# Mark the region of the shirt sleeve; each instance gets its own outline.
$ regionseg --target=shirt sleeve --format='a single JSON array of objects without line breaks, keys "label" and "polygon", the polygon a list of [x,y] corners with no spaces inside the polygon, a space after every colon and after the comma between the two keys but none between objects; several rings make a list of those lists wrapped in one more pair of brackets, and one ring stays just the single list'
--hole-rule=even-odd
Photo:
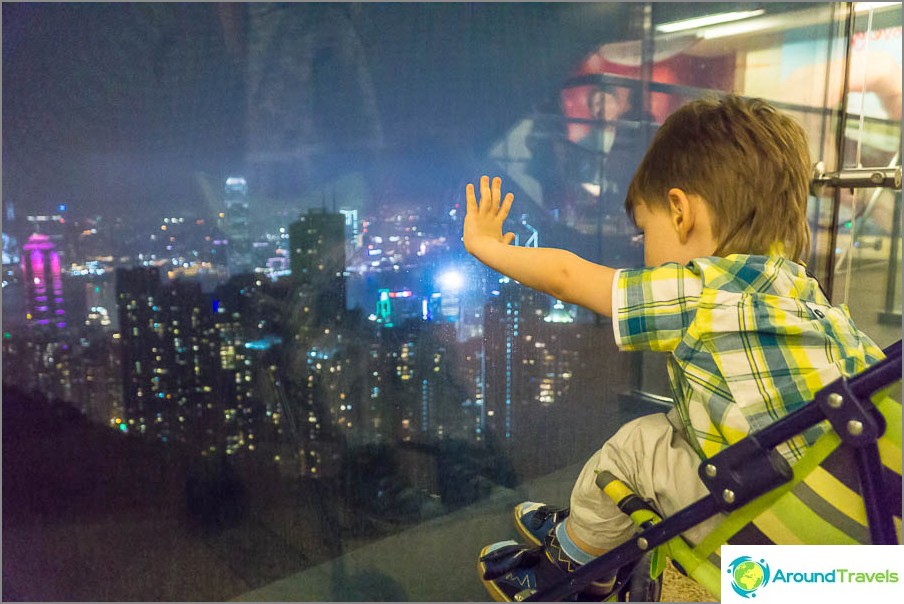
[{"label": "shirt sleeve", "polygon": [[694,318],[703,287],[703,283],[698,270],[693,264],[685,266],[678,263],[668,263],[657,267],[619,270],[614,276],[612,306],[612,320],[616,344],[621,350],[636,351],[645,350],[667,352],[675,349]]}]

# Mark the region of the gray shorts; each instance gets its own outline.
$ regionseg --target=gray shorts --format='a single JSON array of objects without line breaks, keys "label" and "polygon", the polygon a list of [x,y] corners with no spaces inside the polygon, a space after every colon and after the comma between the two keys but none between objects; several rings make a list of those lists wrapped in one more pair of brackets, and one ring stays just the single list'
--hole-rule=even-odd
[{"label": "gray shorts", "polygon": [[[636,532],[637,528],[628,516],[622,512],[595,483],[598,471],[608,471],[623,481],[639,495],[648,501],[665,517],[669,516],[709,494],[697,473],[700,459],[687,440],[674,408],[669,414],[659,413],[641,417],[624,425],[585,463],[571,494],[568,527],[570,533],[592,546],[608,550],[622,544]],[[684,533],[684,537],[694,544],[698,543],[721,522],[724,516],[720,514]]]}]

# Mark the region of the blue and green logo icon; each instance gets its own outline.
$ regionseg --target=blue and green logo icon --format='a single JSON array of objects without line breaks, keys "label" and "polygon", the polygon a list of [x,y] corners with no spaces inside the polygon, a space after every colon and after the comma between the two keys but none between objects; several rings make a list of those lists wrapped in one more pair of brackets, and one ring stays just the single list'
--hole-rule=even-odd
[{"label": "blue and green logo icon", "polygon": [[727,572],[731,577],[731,585],[735,592],[746,599],[756,597],[756,591],[767,585],[770,579],[770,567],[763,559],[757,561],[748,556],[741,556],[732,561],[727,568]]}]

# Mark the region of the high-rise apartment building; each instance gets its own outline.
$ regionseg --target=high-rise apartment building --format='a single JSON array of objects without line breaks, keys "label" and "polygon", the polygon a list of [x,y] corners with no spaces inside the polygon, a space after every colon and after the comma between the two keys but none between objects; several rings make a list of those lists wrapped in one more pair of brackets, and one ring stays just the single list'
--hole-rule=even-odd
[{"label": "high-rise apartment building", "polygon": [[290,262],[293,280],[300,291],[299,295],[310,300],[313,307],[313,317],[316,324],[337,322],[343,317],[346,307],[345,252],[345,215],[338,213],[328,213],[324,210],[311,210],[289,226]]},{"label": "high-rise apartment building", "polygon": [[177,282],[164,286],[155,267],[117,270],[117,295],[121,334],[123,389],[123,430],[151,434],[165,441],[173,438],[198,444],[207,443],[216,446],[222,409],[217,400],[218,386],[219,348],[210,306],[197,283]]},{"label": "high-rise apartment building", "polygon": [[575,323],[563,304],[557,300],[550,309],[550,297],[512,282],[500,284],[498,294],[490,298],[485,307],[480,369],[478,373],[478,390],[484,398],[484,428],[493,432],[502,439],[528,438],[537,427],[523,425],[520,417],[533,414],[524,410],[561,405],[565,400],[580,357],[582,326]]}]

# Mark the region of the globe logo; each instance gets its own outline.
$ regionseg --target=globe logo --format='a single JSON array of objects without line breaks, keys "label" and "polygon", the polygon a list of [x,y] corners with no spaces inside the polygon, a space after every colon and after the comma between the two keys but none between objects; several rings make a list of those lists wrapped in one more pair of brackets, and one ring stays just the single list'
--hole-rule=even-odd
[{"label": "globe logo", "polygon": [[757,561],[748,556],[741,556],[732,561],[728,566],[727,572],[731,577],[731,585],[735,592],[746,599],[756,597],[756,591],[768,584],[770,577],[770,570],[768,564],[762,559]]}]

